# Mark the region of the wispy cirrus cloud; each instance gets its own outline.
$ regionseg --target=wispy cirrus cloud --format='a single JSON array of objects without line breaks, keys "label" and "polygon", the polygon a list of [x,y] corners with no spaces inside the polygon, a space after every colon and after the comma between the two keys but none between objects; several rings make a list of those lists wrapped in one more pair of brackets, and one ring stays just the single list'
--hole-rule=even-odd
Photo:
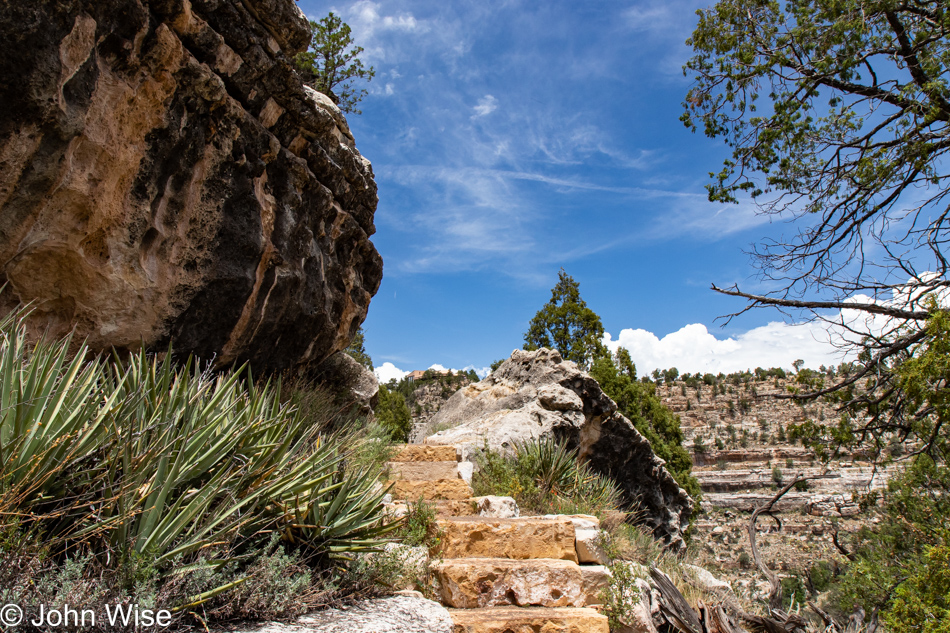
[{"label": "wispy cirrus cloud", "polygon": [[474,113],[471,118],[485,117],[495,111],[498,107],[498,100],[492,95],[488,94],[478,100],[478,103],[473,108]]}]

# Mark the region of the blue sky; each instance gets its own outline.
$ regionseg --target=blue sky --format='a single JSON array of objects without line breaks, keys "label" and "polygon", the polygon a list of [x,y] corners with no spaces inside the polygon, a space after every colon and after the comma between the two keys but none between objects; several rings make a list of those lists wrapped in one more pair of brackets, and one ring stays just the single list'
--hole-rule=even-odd
[{"label": "blue sky", "polygon": [[548,299],[561,266],[580,283],[582,296],[601,317],[612,342],[630,347],[640,371],[675,365],[682,371],[721,370],[777,365],[788,366],[798,357],[813,367],[837,358],[814,326],[789,328],[774,311],[752,312],[721,328],[715,317],[741,309],[741,303],[708,290],[711,283],[763,290],[744,250],[765,237],[791,233],[795,227],[756,214],[752,204],[724,206],[707,202],[704,187],[710,171],[718,171],[727,151],[722,143],[688,131],[678,119],[689,83],[680,70],[691,52],[685,43],[695,23],[695,11],[710,2],[687,0],[501,2],[370,0],[332,4],[303,0],[298,5],[314,20],[334,11],[351,26],[355,41],[366,49],[361,58],[377,70],[360,114],[347,117],[360,150],[373,164],[379,191],[374,241],[384,260],[384,279],[364,325],[367,350],[384,375],[436,365],[480,370],[522,345],[528,322]]}]

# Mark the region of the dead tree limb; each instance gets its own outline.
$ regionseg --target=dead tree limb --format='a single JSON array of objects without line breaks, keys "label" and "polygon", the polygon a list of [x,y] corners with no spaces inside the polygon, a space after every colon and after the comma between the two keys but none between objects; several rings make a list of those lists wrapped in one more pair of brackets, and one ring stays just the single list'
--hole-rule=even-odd
[{"label": "dead tree limb", "polygon": [[832,541],[837,550],[849,560],[851,561],[855,561],[855,555],[847,549],[844,545],[839,542],[839,530],[836,524],[833,526],[834,530],[832,536]]},{"label": "dead tree limb", "polygon": [[824,622],[827,628],[824,630],[827,632],[831,631],[836,632],[840,630],[837,624],[832,617],[832,616],[817,606],[814,602],[809,600],[807,604]]},{"label": "dead tree limb", "polygon": [[750,519],[748,530],[751,550],[754,562],[770,583],[769,605],[771,609],[779,609],[782,605],[782,589],[777,574],[773,573],[764,563],[759,554],[756,543],[756,523],[760,514],[771,513],[774,505],[797,483],[806,479],[800,471],[796,476],[777,493],[770,501],[755,509]]},{"label": "dead tree limb", "polygon": [[704,629],[699,617],[673,583],[668,576],[655,567],[651,567],[650,572],[651,578],[660,595],[659,605],[661,613],[674,628],[683,633],[704,633]]}]

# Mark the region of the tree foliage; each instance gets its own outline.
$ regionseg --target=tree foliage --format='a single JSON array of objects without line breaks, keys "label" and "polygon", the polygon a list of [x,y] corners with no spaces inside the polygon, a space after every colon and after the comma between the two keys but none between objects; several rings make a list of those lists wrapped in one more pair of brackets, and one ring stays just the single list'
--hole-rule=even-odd
[{"label": "tree foliage", "polygon": [[[722,0],[699,14],[699,23],[690,40],[695,52],[684,69],[695,81],[687,96],[683,118],[687,126],[725,140],[733,153],[708,186],[711,201],[735,202],[750,194],[762,212],[797,220],[800,228],[793,239],[761,243],[752,253],[763,277],[777,290],[761,296],[742,292],[738,287],[713,289],[748,300],[744,310],[763,306],[805,311],[810,317],[836,323],[849,345],[865,351],[855,369],[821,389],[801,389],[794,397],[804,398],[836,392],[843,394],[842,404],[869,420],[863,428],[912,435],[914,413],[906,409],[895,369],[929,338],[925,325],[937,304],[926,298],[945,294],[947,265],[943,251],[948,235],[950,165],[944,156],[950,149],[950,12],[941,0],[794,0],[784,3],[756,0]],[[877,318],[844,321],[853,311]],[[852,389],[867,382],[870,389]]]},{"label": "tree foliage", "polygon": [[413,421],[403,393],[390,391],[385,385],[380,385],[377,405],[374,412],[377,419],[382,426],[389,431],[392,440],[398,442],[407,442]]},{"label": "tree foliage", "polygon": [[[700,495],[698,482],[691,474],[691,460],[688,452],[683,446],[683,438],[679,418],[666,407],[655,393],[655,384],[637,381],[637,369],[627,349],[619,348],[616,355],[612,356],[602,342],[604,331],[600,318],[580,296],[579,284],[561,268],[558,282],[552,290],[552,298],[533,318],[525,335],[525,349],[556,348],[564,359],[573,361],[590,372],[606,394],[617,403],[619,409],[650,442],[656,454],[667,462],[667,468],[681,486],[694,496]],[[678,374],[675,369],[667,371],[667,375]]]},{"label": "tree foliage", "polygon": [[846,614],[858,603],[869,613],[878,613],[891,630],[901,633],[928,631],[933,633],[950,631],[950,582],[940,582],[941,577],[947,578],[948,569],[940,563],[950,555],[950,533],[945,524],[950,512],[950,470],[944,465],[939,465],[927,456],[921,456],[901,475],[891,480],[884,493],[880,521],[860,530],[851,545],[853,562],[834,591],[839,608]]},{"label": "tree foliage", "polygon": [[375,75],[375,70],[372,66],[366,68],[358,56],[363,52],[363,48],[353,44],[350,27],[331,11],[329,15],[319,21],[310,21],[312,37],[308,50],[298,54],[295,59],[295,65],[304,78],[305,82],[316,90],[330,97],[340,108],[343,112],[361,114],[356,106],[368,92],[364,89],[354,86],[355,79],[370,81]]},{"label": "tree foliage", "polygon": [[552,291],[551,299],[532,319],[524,336],[526,350],[535,350],[543,347],[558,350],[564,359],[576,362],[582,368],[588,368],[595,356],[605,353],[601,340],[604,334],[604,329],[599,316],[589,308],[580,295],[579,284],[562,269],[558,272],[559,279]]},{"label": "tree foliage", "polygon": [[354,359],[369,370],[373,371],[373,363],[371,358],[365,350],[365,335],[361,326],[349,345],[344,351]]},{"label": "tree foliage", "polygon": [[679,417],[667,408],[656,394],[654,384],[636,381],[636,374],[624,369],[625,362],[621,359],[612,359],[609,354],[602,354],[595,359],[590,369],[591,376],[598,382],[605,393],[617,403],[619,412],[629,419],[641,434],[649,440],[655,453],[666,461],[666,467],[679,484],[694,498],[698,498],[701,492],[697,479],[691,475],[692,464],[690,455],[683,445],[684,440]]}]

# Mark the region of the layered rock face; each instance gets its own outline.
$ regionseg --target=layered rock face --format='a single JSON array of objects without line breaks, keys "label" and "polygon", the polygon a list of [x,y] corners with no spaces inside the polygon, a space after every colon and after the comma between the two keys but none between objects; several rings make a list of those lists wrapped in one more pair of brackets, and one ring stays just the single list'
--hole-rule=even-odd
[{"label": "layered rock face", "polygon": [[532,352],[518,350],[487,378],[458,391],[431,420],[431,424],[452,427],[426,438],[427,444],[450,444],[471,451],[480,449],[486,443],[495,450],[511,449],[516,442],[548,436],[567,441],[594,470],[610,476],[621,485],[627,504],[638,504],[643,519],[657,535],[674,548],[680,546],[693,508],[693,502],[664,467],[664,461],[655,455],[649,443],[624,416],[618,413],[616,404],[601,390],[597,382],[573,363],[563,361],[557,351],[542,349]]},{"label": "layered rock face", "polygon": [[345,347],[361,323],[382,276],[382,260],[370,241],[377,198],[371,165],[359,154],[342,113],[329,100],[302,85],[289,60],[309,42],[307,22],[292,0],[51,0],[43,2],[8,2],[0,6],[0,266],[3,309],[31,304],[33,328],[58,334],[74,330],[98,349],[173,346],[178,353],[192,352],[223,365],[245,360],[266,371],[316,363]]}]

